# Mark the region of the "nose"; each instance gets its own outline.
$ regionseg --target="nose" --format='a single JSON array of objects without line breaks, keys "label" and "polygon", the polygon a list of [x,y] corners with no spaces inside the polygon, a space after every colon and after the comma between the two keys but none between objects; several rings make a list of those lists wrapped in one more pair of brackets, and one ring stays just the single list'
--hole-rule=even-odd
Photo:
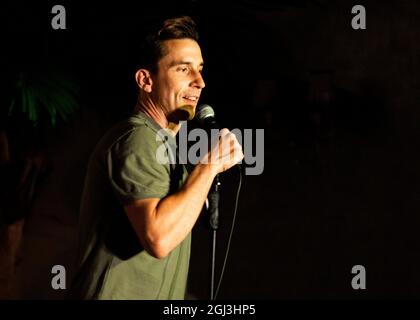
[{"label": "nose", "polygon": [[194,78],[192,82],[192,85],[197,88],[199,89],[203,89],[205,87],[205,83],[203,78],[201,72],[196,71],[194,74]]}]

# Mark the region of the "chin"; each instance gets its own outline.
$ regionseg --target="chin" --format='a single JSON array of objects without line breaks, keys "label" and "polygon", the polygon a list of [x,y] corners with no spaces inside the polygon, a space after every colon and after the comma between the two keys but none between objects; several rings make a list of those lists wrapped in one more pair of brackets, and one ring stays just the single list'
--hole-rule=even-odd
[{"label": "chin", "polygon": [[188,104],[184,104],[186,105],[179,106],[168,115],[168,120],[174,122],[184,121],[193,119],[195,115],[195,112],[196,106],[195,106]]}]

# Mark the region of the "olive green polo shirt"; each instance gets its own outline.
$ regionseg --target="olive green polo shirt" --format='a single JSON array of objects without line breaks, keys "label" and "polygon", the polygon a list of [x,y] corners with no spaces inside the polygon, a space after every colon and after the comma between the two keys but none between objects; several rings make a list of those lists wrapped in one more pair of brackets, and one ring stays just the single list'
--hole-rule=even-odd
[{"label": "olive green polo shirt", "polygon": [[136,200],[150,198],[163,198],[179,189],[187,177],[186,166],[179,164],[175,165],[158,163],[157,154],[174,155],[176,148],[176,140],[168,134],[157,139],[158,132],[161,128],[152,120],[143,113],[139,113],[118,124],[103,137],[96,147],[90,159],[81,202],[80,223],[80,268],[74,279],[71,294],[74,298],[91,299],[184,299],[186,288],[190,254],[191,233],[166,257],[162,259],[154,258],[144,250],[127,217],[123,207]]}]

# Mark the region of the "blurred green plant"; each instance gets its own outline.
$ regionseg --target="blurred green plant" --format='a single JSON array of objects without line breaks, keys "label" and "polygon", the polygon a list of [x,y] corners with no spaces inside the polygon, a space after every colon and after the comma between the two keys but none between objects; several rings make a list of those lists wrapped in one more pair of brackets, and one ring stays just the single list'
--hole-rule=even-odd
[{"label": "blurred green plant", "polygon": [[61,73],[53,71],[32,72],[20,72],[15,83],[15,92],[10,105],[8,113],[10,117],[14,112],[22,112],[34,126],[38,126],[41,115],[45,110],[49,115],[50,121],[53,127],[57,125],[58,118],[65,122],[76,112],[79,107],[78,99],[79,95],[79,87],[71,78]]}]

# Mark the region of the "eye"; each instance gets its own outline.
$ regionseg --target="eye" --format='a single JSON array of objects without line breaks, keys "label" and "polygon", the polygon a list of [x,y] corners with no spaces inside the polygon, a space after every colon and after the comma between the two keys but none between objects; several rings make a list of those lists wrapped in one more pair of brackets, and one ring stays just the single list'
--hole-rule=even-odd
[{"label": "eye", "polygon": [[181,73],[186,73],[188,70],[188,68],[186,67],[179,67],[178,66],[177,71],[183,72]]}]

